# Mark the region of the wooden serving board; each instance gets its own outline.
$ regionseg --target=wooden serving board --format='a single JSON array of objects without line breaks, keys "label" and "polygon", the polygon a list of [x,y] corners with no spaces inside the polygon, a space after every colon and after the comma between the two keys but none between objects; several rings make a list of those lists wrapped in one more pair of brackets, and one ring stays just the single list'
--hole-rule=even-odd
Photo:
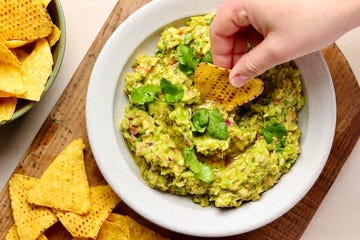
[{"label": "wooden serving board", "polygon": [[[106,41],[115,29],[134,11],[150,0],[120,0],[115,7],[71,79],[69,84],[41,128],[15,171],[17,173],[39,178],[50,163],[60,151],[74,139],[81,137],[86,145],[85,156],[87,173],[91,186],[106,183],[97,167],[90,149],[85,126],[85,100],[88,81],[94,64],[98,55]],[[334,44],[323,50],[323,54],[329,66],[334,83],[337,101],[337,123],[335,137],[332,149],[326,165],[315,184],[304,198],[293,208],[277,220],[261,228],[245,234],[225,238],[240,240],[249,239],[253,240],[276,239],[299,239],[328,191],[359,138],[360,132],[360,125],[358,121],[360,117],[360,88],[347,62],[337,46]],[[4,239],[7,231],[13,223],[7,184],[0,194],[0,239]],[[172,239],[198,239],[195,237],[187,236],[164,229],[147,221],[133,211],[122,202],[114,211],[127,214],[161,234]],[[71,237],[60,224],[56,224],[45,233],[49,239],[71,239]]]}]

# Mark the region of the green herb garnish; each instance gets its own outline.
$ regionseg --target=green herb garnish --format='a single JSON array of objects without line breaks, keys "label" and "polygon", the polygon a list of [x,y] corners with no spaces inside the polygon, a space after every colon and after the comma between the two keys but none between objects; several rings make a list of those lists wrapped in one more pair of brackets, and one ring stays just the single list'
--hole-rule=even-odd
[{"label": "green herb garnish", "polygon": [[160,86],[162,91],[165,95],[165,101],[169,103],[173,103],[181,101],[184,95],[184,90],[181,86],[174,84],[166,79],[164,78],[162,78],[160,82]]},{"label": "green herb garnish", "polygon": [[213,20],[213,18],[207,18],[209,19],[205,19],[205,23],[209,26]]},{"label": "green herb garnish", "polygon": [[208,51],[208,53],[207,51],[202,59],[203,62],[213,63],[212,55],[211,51]]},{"label": "green herb garnish", "polygon": [[210,182],[214,181],[215,176],[213,171],[210,165],[203,163],[198,160],[194,150],[193,148],[185,147],[184,146],[183,152],[185,164],[194,174],[196,178],[206,183],[210,183]]},{"label": "green herb garnish", "polygon": [[222,140],[224,140],[228,138],[228,127],[224,121],[224,120],[221,114],[218,110],[210,110],[209,113],[209,123],[207,129],[207,133],[215,138]]},{"label": "green herb garnish", "polygon": [[130,97],[130,102],[133,103],[141,104],[150,103],[154,101],[157,93],[159,93],[161,90],[162,89],[158,86],[154,85],[144,85],[146,86],[141,86],[133,90]]},{"label": "green herb garnish", "polygon": [[208,125],[209,121],[209,112],[207,109],[203,108],[194,113],[191,118],[192,126],[193,131],[197,132],[204,133]]},{"label": "green herb garnish", "polygon": [[193,34],[191,33],[185,33],[184,38],[184,43],[187,45],[191,43],[189,42],[191,42],[193,38]]},{"label": "green herb garnish", "polygon": [[283,140],[282,139],[285,135],[286,137],[287,131],[284,125],[280,123],[276,122],[270,122],[263,127],[260,133],[260,135],[264,137],[265,140],[268,144],[272,143],[274,137],[278,138],[279,140]]},{"label": "green herb garnish", "polygon": [[194,54],[193,49],[185,45],[179,45],[177,48],[177,59],[179,62],[180,63],[179,66],[180,69],[184,74],[189,75],[194,72],[195,67],[196,67],[199,62],[194,56]]},{"label": "green herb garnish", "polygon": [[192,123],[192,127],[193,131],[202,133],[206,131],[209,135],[217,139],[224,140],[228,139],[228,127],[224,121],[224,120],[221,114],[218,110],[210,110],[203,108],[194,113],[194,114],[191,119]]}]

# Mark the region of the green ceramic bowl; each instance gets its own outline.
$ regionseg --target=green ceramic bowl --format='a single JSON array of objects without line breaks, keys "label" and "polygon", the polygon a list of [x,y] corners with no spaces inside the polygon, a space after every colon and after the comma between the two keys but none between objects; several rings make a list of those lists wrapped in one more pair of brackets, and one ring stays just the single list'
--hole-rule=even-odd
[{"label": "green ceramic bowl", "polygon": [[[61,67],[65,51],[66,39],[66,30],[65,19],[60,1],[61,0],[52,0],[49,4],[47,8],[50,15],[54,24],[61,30],[61,36],[58,42],[52,47],[52,51],[54,62],[52,75],[49,78],[45,86],[45,89],[42,95],[42,98],[52,85]],[[38,102],[21,99],[19,99],[17,105],[16,109],[14,114],[10,120],[1,122],[0,125],[6,124],[18,118],[28,112]]]}]

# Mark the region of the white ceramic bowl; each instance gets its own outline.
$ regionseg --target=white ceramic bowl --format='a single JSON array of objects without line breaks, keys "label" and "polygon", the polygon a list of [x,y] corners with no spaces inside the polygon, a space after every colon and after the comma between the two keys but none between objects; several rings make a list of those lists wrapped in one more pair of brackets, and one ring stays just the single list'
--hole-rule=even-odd
[{"label": "white ceramic bowl", "polygon": [[215,12],[223,0],[155,0],[141,8],[124,21],[106,43],[97,60],[91,76],[87,95],[86,110],[87,130],[92,150],[97,163],[105,179],[128,206],[147,219],[165,228],[181,233],[198,236],[226,236],[238,234],[253,230],[271,222],[289,210],[299,201],[303,198],[320,174],[329,154],[334,134],[336,115],[336,109],[335,96],[332,81],[326,63],[319,52],[294,60],[302,72],[304,92],[306,99],[306,105],[301,111],[299,117],[299,124],[302,131],[301,145],[302,151],[297,161],[290,171],[282,177],[277,185],[263,194],[260,200],[247,203],[236,209],[222,210],[211,206],[204,208],[192,202],[189,198],[176,196],[161,192],[148,187],[141,177],[138,168],[134,162],[119,129],[125,106],[128,102],[127,96],[123,93],[124,79],[125,74],[132,71],[131,64],[137,54],[144,53],[153,54],[161,30],[170,24],[179,23],[183,19],[191,16]]}]

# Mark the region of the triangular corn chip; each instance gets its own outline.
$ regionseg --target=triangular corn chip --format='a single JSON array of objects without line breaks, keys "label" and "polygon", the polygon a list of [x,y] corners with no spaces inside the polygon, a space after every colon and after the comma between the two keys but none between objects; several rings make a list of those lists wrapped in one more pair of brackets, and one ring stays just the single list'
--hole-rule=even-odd
[{"label": "triangular corn chip", "polygon": [[91,207],[89,212],[84,215],[80,215],[72,212],[56,211],[55,212],[56,215],[65,228],[70,232],[73,237],[94,238],[98,235],[99,230],[101,226],[105,220],[109,215],[113,209],[120,201],[119,197],[116,195],[108,185],[102,185],[100,186],[90,187],[90,193]]},{"label": "triangular corn chip", "polygon": [[100,229],[99,233],[97,237],[97,240],[132,240],[129,227],[126,220],[124,216],[117,214],[111,213],[102,225]]},{"label": "triangular corn chip", "polygon": [[49,43],[50,47],[54,46],[60,38],[61,34],[61,30],[54,24],[53,26],[53,30],[49,36],[47,36],[47,39]]},{"label": "triangular corn chip", "polygon": [[31,203],[65,211],[70,211],[81,214],[84,214],[88,212],[90,207],[89,190],[89,185],[86,174],[84,160],[83,150],[85,146],[81,139],[77,139],[67,146],[54,160],[40,178],[40,180],[29,192],[28,198]]},{"label": "triangular corn chip", "polygon": [[22,64],[24,61],[29,55],[29,53],[24,50],[20,48],[17,48],[12,50],[13,52],[16,56],[20,63]]},{"label": "triangular corn chip", "polygon": [[26,92],[26,89],[24,81],[21,70],[19,67],[13,66],[15,65],[5,63],[0,61],[0,91],[4,92],[9,94],[9,96],[15,96],[23,94]]},{"label": "triangular corn chip", "polygon": [[50,47],[48,42],[45,38],[37,41],[35,47],[28,57],[26,57],[22,63],[21,68],[23,75],[25,85],[27,90],[25,94],[21,96],[22,98],[35,101],[39,101],[41,96],[44,91],[46,83],[48,79],[52,72],[53,59]]},{"label": "triangular corn chip", "polygon": [[46,8],[48,5],[51,1],[52,0],[41,0],[41,1],[44,5]]},{"label": "triangular corn chip", "polygon": [[[5,239],[6,240],[20,240],[20,238],[17,232],[17,228],[15,224],[14,223],[8,231]],[[41,235],[37,240],[47,240],[47,237],[45,235]]]},{"label": "triangular corn chip", "polygon": [[5,43],[5,44],[9,49],[13,49],[18,48],[33,42],[33,40],[7,40]]},{"label": "triangular corn chip", "polygon": [[5,240],[20,240],[20,239],[17,232],[16,226],[14,223],[8,231],[6,235],[6,236]]},{"label": "triangular corn chip", "polygon": [[143,240],[164,240],[167,239],[139,223],[130,217],[114,213],[111,213],[102,226],[98,235],[97,240],[110,240],[127,239],[132,240],[130,239]]},{"label": "triangular corn chip", "polygon": [[223,105],[225,111],[230,111],[237,107],[249,102],[261,94],[263,90],[264,86],[262,80],[256,78],[251,80],[243,86],[239,88],[233,87],[229,82],[229,76],[230,70],[228,69],[222,68],[206,62],[198,64],[195,70],[195,83],[201,94],[201,98],[205,100],[209,100],[216,101]]},{"label": "triangular corn chip", "polygon": [[47,237],[45,235],[41,235],[37,240],[47,240]]},{"label": "triangular corn chip", "polygon": [[11,119],[15,111],[17,102],[17,98],[13,97],[9,97],[5,98],[0,98],[0,123],[3,121],[7,121]]},{"label": "triangular corn chip", "polygon": [[24,240],[35,240],[41,236],[44,231],[58,221],[56,217],[51,210],[45,207],[37,206],[30,204],[27,200],[27,194],[30,189],[40,180],[26,176],[18,174],[14,174],[11,178],[9,182],[9,188],[11,204],[14,220],[19,238],[19,239]]},{"label": "triangular corn chip", "polygon": [[15,95],[10,93],[4,92],[0,90],[0,98],[7,98],[12,97],[17,95]]},{"label": "triangular corn chip", "polygon": [[0,32],[6,40],[33,40],[42,38],[47,36],[51,33],[53,24],[51,19],[48,13],[46,8],[41,1],[35,0],[8,0],[4,1],[0,1]]},{"label": "triangular corn chip", "polygon": [[5,43],[0,41],[0,60],[1,62],[11,64],[18,67],[20,66],[20,63],[15,54],[7,47]]},{"label": "triangular corn chip", "polygon": [[135,220],[128,216],[124,216],[125,218],[130,231],[131,237],[131,239],[148,240],[164,240],[165,238],[153,231],[139,223],[135,221]]}]

